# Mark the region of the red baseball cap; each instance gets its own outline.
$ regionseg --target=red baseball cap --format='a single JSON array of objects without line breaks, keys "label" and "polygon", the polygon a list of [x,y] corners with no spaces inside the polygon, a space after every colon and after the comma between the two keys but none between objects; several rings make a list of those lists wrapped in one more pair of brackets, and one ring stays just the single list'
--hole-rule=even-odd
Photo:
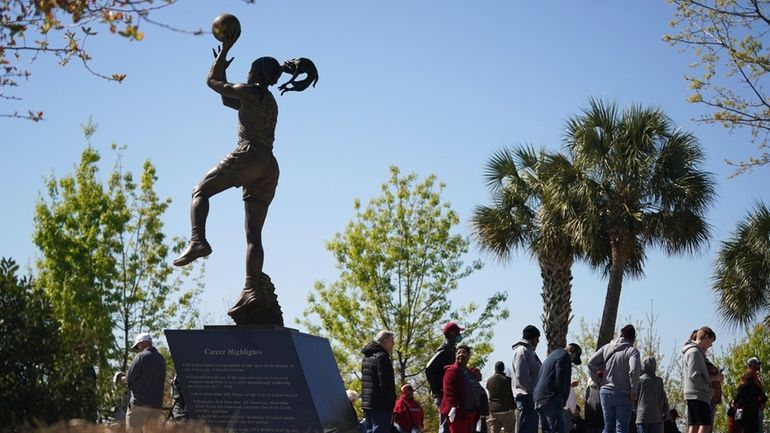
[{"label": "red baseball cap", "polygon": [[461,327],[454,322],[448,322],[442,326],[442,330],[443,334],[447,334],[450,331],[454,331],[458,332],[463,331],[466,329],[462,327]]}]

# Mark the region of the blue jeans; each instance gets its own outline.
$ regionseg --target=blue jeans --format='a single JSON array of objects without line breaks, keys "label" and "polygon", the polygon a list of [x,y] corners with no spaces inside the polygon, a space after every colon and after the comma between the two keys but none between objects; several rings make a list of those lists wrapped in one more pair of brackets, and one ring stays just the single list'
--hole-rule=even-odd
[{"label": "blue jeans", "polygon": [[630,433],[628,431],[632,406],[632,402],[629,394],[623,393],[602,388],[600,391],[600,398],[605,426],[604,427],[603,433]]},{"label": "blue jeans", "polygon": [[366,433],[391,433],[392,412],[387,410],[369,409],[364,409],[364,422]]},{"label": "blue jeans", "polygon": [[537,409],[537,410],[543,420],[544,419],[547,427],[543,429],[543,433],[569,433],[569,425],[565,424],[565,416],[563,406],[561,403],[561,397],[558,396],[554,396]]},{"label": "blue jeans", "polygon": [[517,408],[517,424],[516,433],[536,433],[538,426],[538,415],[535,410],[533,397],[530,395],[520,395],[515,397],[515,400]]},{"label": "blue jeans", "polygon": [[637,423],[636,425],[637,433],[662,433],[662,423]]}]

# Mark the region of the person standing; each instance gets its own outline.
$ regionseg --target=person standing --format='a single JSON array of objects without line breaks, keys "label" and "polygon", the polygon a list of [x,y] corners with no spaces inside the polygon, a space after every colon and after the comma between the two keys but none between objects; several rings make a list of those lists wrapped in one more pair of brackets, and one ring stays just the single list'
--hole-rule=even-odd
[{"label": "person standing", "polygon": [[743,433],[757,433],[761,431],[762,427],[759,421],[759,416],[760,408],[764,406],[767,400],[767,397],[762,389],[755,383],[751,372],[745,372],[741,378],[741,385],[737,388],[734,401],[732,406],[736,408],[736,412],[734,416],[736,423],[740,425]]},{"label": "person standing", "polygon": [[396,400],[395,382],[394,373],[390,357],[394,346],[394,333],[383,329],[375,336],[373,340],[362,349],[363,356],[362,365],[362,388],[361,397],[364,414],[364,424],[366,433],[390,433],[393,410]]},{"label": "person standing", "polygon": [[[747,367],[747,373],[750,373],[752,379],[759,389],[764,393],[763,385],[759,374],[761,365],[760,361],[756,356],[751,358],[746,361]],[[758,415],[759,431],[762,432],[763,428],[764,412],[766,405],[765,401],[759,406]]]},{"label": "person standing", "polygon": [[541,417],[545,420],[543,433],[568,433],[570,425],[565,422],[564,409],[570,394],[572,373],[571,365],[581,365],[582,348],[574,343],[569,343],[566,348],[559,348],[550,353],[540,368],[532,396],[535,402],[535,406]]},{"label": "person standing", "polygon": [[684,387],[684,396],[687,403],[688,433],[710,433],[712,424],[710,404],[712,397],[711,379],[706,364],[706,352],[713,344],[716,338],[715,334],[711,328],[705,326],[697,330],[695,340],[687,341],[682,348],[684,369],[683,383]]},{"label": "person standing", "polygon": [[[453,322],[447,322],[442,326],[442,330],[445,340],[431,358],[425,368],[426,378],[428,383],[437,408],[440,407],[443,394],[443,379],[446,367],[455,363],[456,349],[456,345],[462,341],[462,334],[463,328]],[[440,422],[439,433],[447,433],[446,429],[448,425],[440,415]]]},{"label": "person standing", "polygon": [[584,415],[586,429],[586,433],[601,433],[604,428],[604,420],[601,406],[599,386],[590,379],[588,384],[587,384],[584,398],[585,404],[585,417]]},{"label": "person standing", "polygon": [[489,394],[489,406],[490,414],[487,421],[488,425],[488,429],[490,433],[500,433],[502,427],[506,433],[515,433],[516,416],[513,410],[514,404],[514,400],[512,388],[512,379],[504,374],[505,365],[501,360],[495,363],[495,373],[486,381],[486,388]]},{"label": "person standing", "polygon": [[443,394],[439,409],[442,421],[450,433],[472,433],[476,416],[476,409],[478,405],[477,396],[473,389],[473,378],[467,366],[472,351],[468,346],[462,345],[456,349],[455,363],[446,367],[442,385]]},{"label": "person standing", "polygon": [[470,367],[469,370],[473,379],[471,383],[474,394],[475,392],[477,404],[476,417],[474,423],[474,431],[478,433],[487,433],[487,420],[489,416],[489,401],[487,393],[481,384],[482,376],[480,370],[476,367]]},{"label": "person standing", "polygon": [[423,429],[424,413],[422,408],[418,401],[414,399],[414,390],[411,384],[406,384],[401,387],[401,394],[395,405],[393,415],[394,425],[399,433],[421,433]]},{"label": "person standing", "polygon": [[621,329],[619,338],[605,345],[594,353],[587,364],[591,378],[597,386],[600,386],[600,397],[602,410],[604,418],[604,433],[627,433],[632,421],[631,416],[633,403],[637,397],[640,374],[640,357],[639,352],[634,346],[636,335],[634,326],[629,324]]},{"label": "person standing", "polygon": [[535,351],[540,337],[540,332],[534,325],[527,325],[522,332],[522,338],[513,345],[512,376],[514,398],[517,409],[517,433],[536,433],[538,424],[538,415],[535,408],[532,394],[537,380],[541,362]]},{"label": "person standing", "polygon": [[126,432],[131,433],[141,433],[145,427],[154,423],[157,428],[161,420],[161,414],[165,384],[166,370],[165,360],[153,345],[152,338],[149,333],[140,333],[135,338],[134,343],[131,349],[137,352],[130,366],[125,379],[131,394],[129,402],[129,407],[126,414]]},{"label": "person standing", "polygon": [[640,383],[636,411],[636,421],[637,433],[662,433],[663,423],[664,418],[669,411],[668,400],[664,388],[663,380],[656,375],[657,361],[652,357],[645,357],[642,363],[642,374],[640,378]]}]

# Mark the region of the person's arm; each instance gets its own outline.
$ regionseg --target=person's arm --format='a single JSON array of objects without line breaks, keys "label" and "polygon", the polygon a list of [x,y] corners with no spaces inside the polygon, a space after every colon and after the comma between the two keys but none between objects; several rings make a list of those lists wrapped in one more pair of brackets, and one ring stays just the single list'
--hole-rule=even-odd
[{"label": "person's arm", "polygon": [[765,390],[757,386],[757,390],[759,401],[759,411],[763,410],[762,407],[766,402],[767,404],[767,394],[765,394]]},{"label": "person's arm", "polygon": [[662,418],[665,418],[669,412],[669,405],[662,378],[658,378],[659,380],[658,385],[660,407]]},{"label": "person's arm", "polygon": [[514,377],[519,386],[524,389],[529,393],[534,392],[530,378],[530,371],[525,355],[526,349],[519,349],[514,352],[512,363]]},{"label": "person's arm", "polygon": [[688,350],[689,357],[686,360],[686,366],[689,376],[696,388],[702,390],[711,389],[711,385],[710,378],[705,361],[705,357],[698,348]]},{"label": "person's arm", "polygon": [[589,375],[592,381],[598,386],[601,386],[602,378],[599,374],[599,370],[604,367],[605,359],[604,361],[603,346],[593,354],[589,360],[587,364],[589,371]]},{"label": "person's arm", "polygon": [[632,400],[635,400],[638,395],[639,389],[639,385],[641,369],[640,355],[637,349],[633,347],[631,354],[629,358],[629,381],[631,389],[630,390]]},{"label": "person's arm", "polygon": [[[212,71],[210,71],[209,78],[218,81],[226,83],[228,82],[226,74],[226,70],[229,66],[233,59],[234,58],[224,61],[224,67],[216,70],[212,67]],[[224,105],[239,111],[241,103],[240,99],[222,95],[221,98]],[[217,50],[213,50],[215,61],[219,54]],[[221,46],[220,51],[221,53]]]},{"label": "person's arm", "polygon": [[132,362],[132,363],[125,378],[126,383],[130,388],[141,375],[142,371],[142,357],[137,355]]},{"label": "person's arm", "polygon": [[577,403],[576,396],[575,387],[571,384],[567,401],[565,406],[573,417],[578,415],[577,408]]},{"label": "person's arm", "polygon": [[[234,98],[239,100],[250,96],[251,86],[240,84],[236,84],[230,83],[225,80],[225,71],[231,60],[227,61],[227,56],[238,35],[234,35],[225,39],[212,67],[207,78],[207,84],[210,88],[224,97]],[[238,105],[240,107],[240,100]]]},{"label": "person's arm", "polygon": [[465,393],[464,386],[464,380],[462,376],[462,373],[459,368],[451,368],[445,371],[442,383],[443,393],[443,400],[445,400],[449,407],[454,407],[460,414],[464,409]]},{"label": "person's arm", "polygon": [[394,402],[396,401],[395,388],[395,380],[393,368],[388,355],[383,354],[377,357],[377,373],[382,393],[388,397],[389,401]]},{"label": "person's arm", "polygon": [[571,365],[569,356],[565,352],[564,356],[557,360],[555,367],[555,372],[556,388],[558,393],[561,398],[561,407],[564,407],[568,398],[571,384]]},{"label": "person's arm", "polygon": [[431,392],[434,398],[438,398],[441,396],[442,384],[442,372],[443,366],[441,366],[441,354],[438,350],[429,361],[425,368],[426,376]]}]

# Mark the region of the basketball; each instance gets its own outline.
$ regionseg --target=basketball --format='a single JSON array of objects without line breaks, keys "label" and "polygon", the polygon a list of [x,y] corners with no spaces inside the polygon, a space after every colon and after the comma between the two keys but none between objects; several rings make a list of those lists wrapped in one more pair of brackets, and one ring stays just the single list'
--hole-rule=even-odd
[{"label": "basketball", "polygon": [[215,18],[212,24],[212,33],[217,40],[221,42],[228,36],[239,36],[241,28],[239,20],[233,14],[222,14]]}]

